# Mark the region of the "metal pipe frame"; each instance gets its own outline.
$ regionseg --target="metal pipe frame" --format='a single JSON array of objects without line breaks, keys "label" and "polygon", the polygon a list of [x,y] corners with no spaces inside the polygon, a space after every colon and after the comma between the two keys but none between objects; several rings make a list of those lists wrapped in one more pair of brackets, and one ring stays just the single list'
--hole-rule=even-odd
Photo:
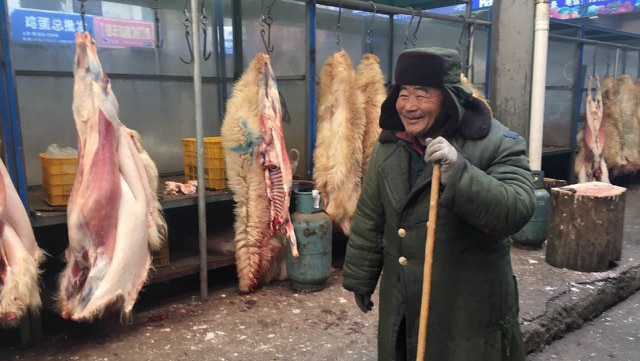
[{"label": "metal pipe frame", "polygon": [[[376,4],[377,13],[392,15],[402,14],[419,16],[419,17],[452,22],[458,23],[475,24],[480,26],[489,27],[491,26],[491,22],[481,20],[477,20],[459,16],[452,16],[432,13],[419,9],[413,9],[380,4]],[[333,6],[371,12],[372,8],[371,4],[367,1],[351,0],[317,0],[316,4],[320,5]]]}]

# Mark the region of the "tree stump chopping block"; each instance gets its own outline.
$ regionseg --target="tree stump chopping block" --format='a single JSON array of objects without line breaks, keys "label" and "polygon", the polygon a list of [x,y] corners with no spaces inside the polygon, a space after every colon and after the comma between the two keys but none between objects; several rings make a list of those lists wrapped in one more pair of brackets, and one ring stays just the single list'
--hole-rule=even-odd
[{"label": "tree stump chopping block", "polygon": [[552,188],[550,192],[553,210],[549,225],[546,252],[546,261],[553,266],[584,272],[598,272],[607,270],[611,261],[618,261],[621,257],[624,217],[626,194],[626,188],[600,182],[589,182],[560,187]]}]

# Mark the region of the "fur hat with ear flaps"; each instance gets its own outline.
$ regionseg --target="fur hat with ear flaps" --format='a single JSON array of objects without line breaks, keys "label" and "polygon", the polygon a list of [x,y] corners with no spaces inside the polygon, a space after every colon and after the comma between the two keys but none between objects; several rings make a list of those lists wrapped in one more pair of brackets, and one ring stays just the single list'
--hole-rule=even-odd
[{"label": "fur hat with ear flaps", "polygon": [[[461,63],[457,50],[434,47],[410,49],[401,52],[397,60],[395,70],[395,82],[381,107],[380,126],[383,130],[404,131],[404,127],[396,109],[396,103],[402,85],[427,86],[441,89],[443,96],[443,111],[448,111],[450,115],[448,122],[455,122],[456,124],[448,124],[444,128],[457,131],[462,137],[469,139],[481,139],[487,136],[490,129],[492,116],[488,107],[480,100],[472,96],[471,90],[460,83]],[[446,138],[449,134],[443,134]]]}]

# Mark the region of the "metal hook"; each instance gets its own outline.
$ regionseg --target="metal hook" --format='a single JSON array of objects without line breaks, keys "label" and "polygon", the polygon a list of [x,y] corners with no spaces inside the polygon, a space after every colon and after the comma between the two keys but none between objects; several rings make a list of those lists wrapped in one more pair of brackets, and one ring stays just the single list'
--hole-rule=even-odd
[{"label": "metal hook", "polygon": [[593,63],[592,76],[595,76],[596,65],[596,61],[597,47],[598,46],[594,45],[593,58]]},{"label": "metal hook", "polygon": [[340,47],[340,34],[341,20],[342,4],[342,0],[341,0],[339,5],[338,20],[336,25],[334,28],[334,34],[336,35],[337,43],[338,47]]},{"label": "metal hook", "polygon": [[163,39],[161,39],[160,34],[160,22],[159,11],[161,7],[160,8],[159,0],[152,0],[152,4],[151,7],[154,11],[154,21],[155,43],[155,48],[162,48],[163,44]]},{"label": "metal hook", "polygon": [[[264,11],[264,0],[262,0],[262,6],[263,12],[260,17],[260,21],[261,29],[260,33],[267,55],[274,51],[274,47],[271,43],[271,27],[273,20],[271,16],[271,10],[276,1],[277,0],[273,0],[270,5],[266,6],[266,17]],[[265,31],[265,24],[267,28]]]},{"label": "metal hook", "polygon": [[367,42],[369,46],[369,53],[373,53],[372,42],[372,35],[371,37],[373,24],[377,10],[377,6],[376,5],[373,1],[369,1],[369,2],[373,7],[373,12],[370,20],[369,27],[367,33]]},{"label": "metal hook", "polygon": [[622,74],[626,74],[627,57],[628,53],[628,49],[625,45],[624,51],[623,49],[622,67]]},{"label": "metal hook", "polygon": [[212,54],[211,50],[207,55],[207,31],[208,17],[206,16],[205,7],[205,1],[203,0],[201,8],[201,14],[200,21],[202,26],[203,36],[203,50],[202,54],[204,61],[207,61],[211,56]]},{"label": "metal hook", "polygon": [[405,33],[404,45],[404,49],[406,49],[408,48],[409,40],[409,34],[415,15],[414,9],[412,7],[408,7],[406,8],[410,9],[412,14],[410,19],[408,25],[407,29]]},{"label": "metal hook", "polygon": [[83,32],[86,32],[85,12],[85,8],[84,3],[88,0],[78,0],[80,3],[80,13],[82,22]]},{"label": "metal hook", "polygon": [[423,17],[421,15],[422,11],[419,9],[415,9],[416,13],[416,14],[420,14],[417,24],[412,37],[411,44],[414,49],[416,47],[417,39],[417,34]]},{"label": "metal hook", "polygon": [[185,37],[189,52],[190,57],[188,61],[179,56],[179,59],[185,64],[191,64],[193,61],[194,55],[192,45],[190,39],[191,18],[190,17],[187,9],[186,8],[186,1],[185,3],[185,7],[184,11],[185,17],[183,21],[183,24],[185,28]]}]

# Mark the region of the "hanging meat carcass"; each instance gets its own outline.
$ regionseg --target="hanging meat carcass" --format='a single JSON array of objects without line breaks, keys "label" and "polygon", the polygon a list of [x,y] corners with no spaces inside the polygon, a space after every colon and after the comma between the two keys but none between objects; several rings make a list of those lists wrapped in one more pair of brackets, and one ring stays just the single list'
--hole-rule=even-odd
[{"label": "hanging meat carcass", "polygon": [[74,86],[73,113],[78,136],[78,168],[67,206],[67,218],[69,245],[65,253],[66,267],[61,275],[58,298],[63,318],[77,320],[90,320],[102,316],[106,309],[129,314],[140,290],[147,278],[147,273],[150,266],[150,249],[159,249],[166,234],[166,226],[157,197],[158,175],[156,166],[144,149],[139,134],[123,125],[118,117],[118,103],[111,89],[110,81],[99,61],[94,41],[87,32],[76,34],[76,50],[74,68]]},{"label": "hanging meat carcass", "polygon": [[577,163],[578,181],[582,183],[596,181],[609,183],[608,169],[604,158],[605,136],[603,120],[603,113],[602,94],[598,75],[596,75],[596,86],[595,99],[592,94],[592,89],[593,77],[590,76],[588,86],[585,104],[586,104],[585,115],[586,120],[581,147],[581,151],[576,161],[581,160]]},{"label": "hanging meat carcass", "polygon": [[0,326],[15,326],[19,323],[20,319],[27,311],[38,312],[41,306],[41,302],[39,290],[39,266],[44,257],[43,253],[37,245],[33,231],[25,208],[2,161],[0,161],[0,173],[2,177],[0,181]]},{"label": "hanging meat carcass", "polygon": [[292,182],[292,173],[284,140],[280,99],[277,89],[276,79],[271,67],[270,58],[267,54],[258,54],[238,81],[229,100],[221,131],[223,145],[225,152],[226,173],[229,187],[233,192],[235,204],[235,229],[236,263],[240,292],[251,292],[261,284],[270,281],[272,277],[281,279],[285,277],[282,234],[288,239],[294,257],[298,256],[295,236],[289,214],[289,210]]},{"label": "hanging meat carcass", "polygon": [[365,124],[364,128],[363,141],[362,176],[366,174],[367,169],[371,152],[374,144],[377,140],[381,131],[379,124],[381,105],[384,101],[387,95],[384,83],[385,79],[379,64],[379,58],[374,54],[364,54],[356,70],[356,82],[358,91],[362,99]]},{"label": "hanging meat carcass", "polygon": [[345,50],[341,50],[327,59],[321,69],[318,88],[317,134],[313,158],[314,162],[313,175],[315,186],[321,192],[324,209],[334,222],[340,226],[344,234],[348,234],[360,193],[362,180],[363,148],[363,136],[366,122],[362,97],[356,88],[355,73],[352,62]]}]

